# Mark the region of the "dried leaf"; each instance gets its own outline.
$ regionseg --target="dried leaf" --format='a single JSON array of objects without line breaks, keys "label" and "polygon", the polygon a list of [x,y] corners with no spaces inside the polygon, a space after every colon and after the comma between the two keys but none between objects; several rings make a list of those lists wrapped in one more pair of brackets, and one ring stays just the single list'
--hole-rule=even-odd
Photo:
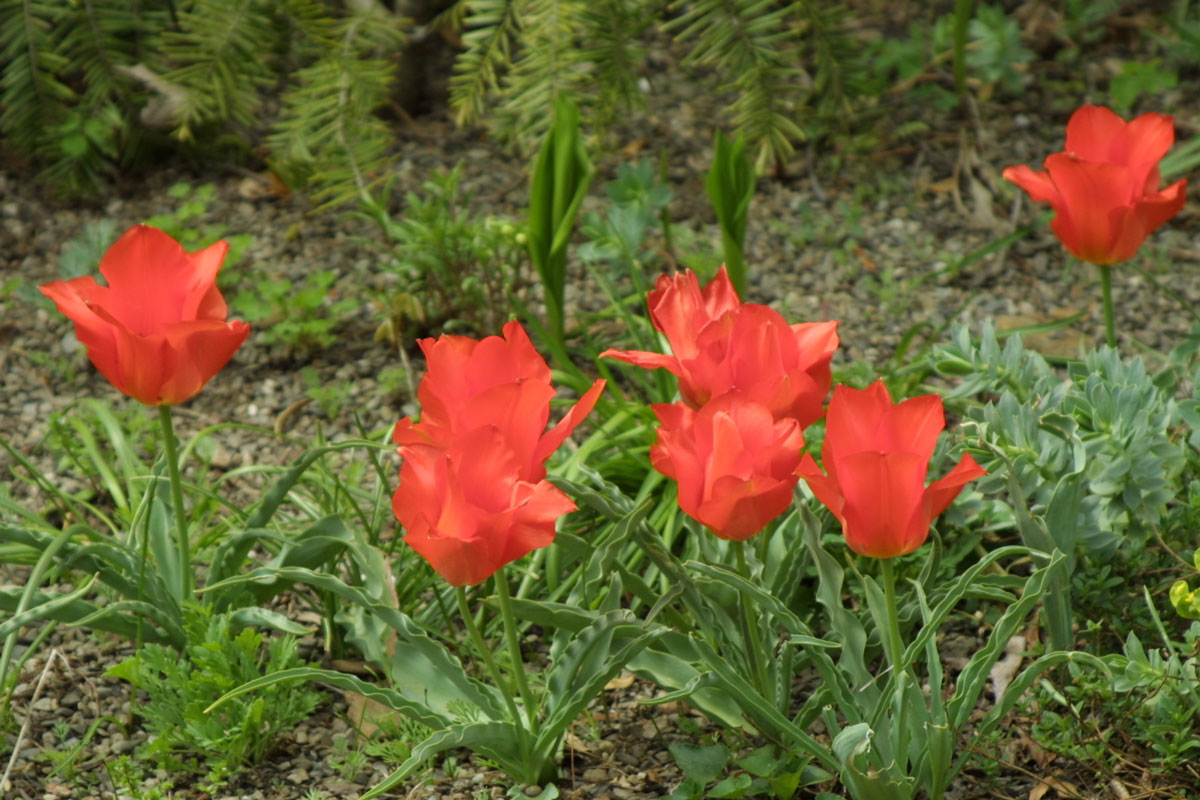
[{"label": "dried leaf", "polygon": [[589,743],[572,732],[567,732],[565,739],[565,748],[580,754],[591,754],[593,747]]},{"label": "dried leaf", "polygon": [[627,688],[633,684],[635,680],[635,675],[624,669],[621,673],[612,679],[605,685],[604,689],[609,691],[623,689]]},{"label": "dried leaf", "polygon": [[1073,784],[1068,781],[1052,776],[1046,776],[1039,779],[1040,783],[1029,791],[1029,800],[1041,800],[1048,790],[1054,789],[1058,796],[1065,799],[1077,798],[1081,796],[1079,789]]},{"label": "dried leaf", "polygon": [[142,63],[130,66],[118,64],[115,69],[140,82],[153,92],[153,96],[140,113],[139,118],[143,125],[152,130],[168,130],[174,127],[179,114],[187,102],[188,94],[186,89],[165,79],[151,70]]},{"label": "dried leaf", "polygon": [[1023,653],[1026,647],[1026,639],[1020,635],[1014,635],[1008,642],[1005,649],[1005,655],[993,665],[989,675],[993,688],[994,702],[999,703],[1009,685],[1020,668],[1023,658]]},{"label": "dried leaf", "polygon": [[360,734],[369,738],[379,729],[379,721],[389,718],[394,715],[392,711],[378,702],[351,691],[345,691],[345,697],[347,704],[347,718]]}]

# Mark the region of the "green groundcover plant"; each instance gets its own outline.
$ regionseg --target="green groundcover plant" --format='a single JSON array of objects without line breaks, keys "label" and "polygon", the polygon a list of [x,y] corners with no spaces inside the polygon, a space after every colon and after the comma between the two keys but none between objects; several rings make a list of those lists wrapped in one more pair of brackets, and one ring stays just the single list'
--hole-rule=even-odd
[{"label": "green groundcover plant", "polygon": [[[965,740],[996,735],[1014,707],[1045,695],[1054,675],[1088,675],[1095,692],[1144,693],[1164,678],[1195,683],[1195,657],[1179,650],[1148,591],[1144,597],[1168,656],[1149,651],[1131,631],[1119,653],[1080,649],[1079,607],[1071,602],[1085,564],[1130,557],[1172,519],[1194,519],[1173,503],[1196,468],[1196,399],[1175,396],[1195,383],[1195,341],[1158,374],[1106,347],[1057,372],[1016,338],[957,330],[910,366],[957,380],[944,394],[896,391],[919,380],[837,382],[831,363],[840,343],[837,321],[790,322],[775,310],[739,297],[740,271],[721,268],[706,282],[689,270],[661,276],[643,293],[647,230],[665,200],[648,169],[626,170],[611,187],[613,212],[588,217],[590,263],[629,266],[628,281],[609,269],[610,317],[628,322],[629,336],[600,343],[570,326],[563,296],[567,249],[591,171],[573,110],[562,104],[534,175],[527,244],[547,298],[545,322],[528,315],[556,370],[518,320],[483,338],[448,334],[419,341],[427,371],[417,391],[421,412],[389,428],[402,460],[397,481],[381,463],[379,436],[314,445],[243,509],[189,464],[213,430],[179,447],[171,409],[200,392],[248,337],[214,284],[224,247],[189,252],[157,228],[135,226],[101,260],[104,287],[87,275],[41,287],[71,321],[93,364],[120,391],[156,410],[151,424],[131,425],[96,401],[83,401],[69,423],[89,490],[68,494],[12,453],[52,511],[4,502],[4,557],[33,565],[25,588],[0,592],[5,674],[20,630],[48,619],[96,628],[147,646],[114,671],[148,694],[147,726],[157,736],[144,758],[197,760],[217,779],[266,753],[273,737],[313,708],[312,681],[376,702],[422,739],[404,747],[392,773],[362,796],[379,797],[450,749],[469,748],[525,786],[555,781],[568,728],[623,669],[656,685],[655,703],[687,701],[723,728],[764,739],[743,755],[717,743],[672,748],[686,778],[672,797],[794,796],[800,790],[861,800],[942,799],[973,756]],[[1139,151],[1139,123],[1099,115],[1119,159],[1075,158],[1065,173],[1021,178],[1059,211],[1055,230],[1071,248],[1080,229],[1124,251],[1174,204],[1157,202]],[[313,605],[329,650],[358,653],[371,676],[300,663],[292,636],[311,632],[272,605],[286,591]],[[727,258],[741,249],[750,189],[739,146],[720,145],[711,191],[737,190],[719,216]],[[1129,189],[1129,162],[1141,165],[1127,217],[1078,195],[1106,177]],[[964,623],[985,629],[969,656],[951,664],[940,644]],[[1137,718],[1160,729],[1171,705],[1158,699]],[[1195,614],[1186,582],[1171,592],[1182,614]],[[1028,646],[1024,670],[997,666]],[[1165,759],[1185,745],[1154,738]],[[560,385],[575,399],[555,414]],[[947,404],[961,421],[944,436]],[[1021,638],[1032,629],[1048,633],[1040,645]],[[1171,695],[1195,704],[1190,683]],[[137,281],[152,261],[161,279]],[[394,515],[404,539],[383,530]]]}]

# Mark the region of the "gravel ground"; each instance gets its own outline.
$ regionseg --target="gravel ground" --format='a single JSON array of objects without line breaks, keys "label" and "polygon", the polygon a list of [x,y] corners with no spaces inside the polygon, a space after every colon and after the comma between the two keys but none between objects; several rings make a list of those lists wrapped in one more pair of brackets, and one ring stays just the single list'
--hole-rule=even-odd
[{"label": "gravel ground", "polygon": [[[1067,355],[1103,337],[1099,295],[1090,267],[1069,263],[1048,229],[956,270],[961,257],[1030,221],[1035,213],[998,175],[1010,163],[1039,165],[1044,155],[1059,149],[1068,112],[983,104],[961,119],[937,119],[919,139],[900,141],[890,152],[846,159],[855,166],[834,172],[821,156],[802,151],[781,180],[760,179],[748,233],[751,299],[772,304],[792,320],[839,319],[842,344],[835,366],[861,360],[884,365],[912,325],[996,321],[1001,328],[1042,323],[1085,311],[1075,327],[1032,342],[1046,352]],[[316,269],[335,270],[339,296],[380,285],[381,253],[364,240],[374,235],[367,223],[330,213],[311,216],[303,199],[253,191],[255,177],[221,169],[203,174],[170,171],[123,187],[99,208],[67,207],[50,203],[25,173],[0,173],[0,287],[14,277],[23,286],[0,298],[0,426],[8,443],[68,489],[77,485],[68,468],[45,455],[48,419],[82,396],[124,402],[86,362],[64,318],[32,301],[32,287],[59,276],[62,248],[92,220],[112,219],[119,230],[176,206],[166,189],[178,180],[216,184],[216,196],[200,223],[221,222],[254,238],[239,269],[254,265],[297,280]],[[262,428],[223,432],[217,466],[287,462],[321,429],[332,437],[350,433],[356,410],[370,427],[383,430],[413,407],[377,382],[381,370],[399,365],[396,352],[372,340],[377,314],[366,298],[339,322],[337,346],[319,353],[287,354],[263,345],[257,330],[221,375],[181,411],[183,433],[230,419]],[[102,673],[130,652],[127,645],[64,629],[29,663],[17,693],[16,708],[31,723],[14,763],[12,798],[114,797],[99,764],[112,755],[131,751],[146,734],[122,724],[130,713],[128,687]],[[677,708],[638,706],[654,689],[636,682],[612,691],[572,735],[560,790],[566,797],[641,800],[665,795],[680,778],[665,745],[678,739],[681,712],[702,729],[706,723]],[[652,112],[631,117],[613,133],[622,152],[604,156],[586,208],[603,207],[603,184],[635,151],[652,158],[667,149],[673,221],[695,233],[686,249],[716,252],[720,242],[702,187],[718,100],[695,89],[704,76],[680,76],[663,57],[664,76],[649,84]],[[296,798],[317,787],[333,798],[353,797],[387,771],[373,760],[358,775],[344,776],[328,765],[334,735],[347,729],[345,702],[332,694],[314,716],[286,737],[267,764],[243,774],[221,797]],[[519,167],[476,130],[460,131],[436,116],[403,129],[399,186],[414,189],[435,169],[464,159],[464,180],[481,211],[516,216],[525,191]],[[1134,339],[1162,353],[1182,337],[1191,322],[1178,303],[1131,270],[1117,270],[1114,287],[1124,352],[1139,352]],[[1197,207],[1192,203],[1142,250],[1155,278],[1195,305],[1200,291],[1193,275],[1200,248],[1193,238]],[[408,797],[504,797],[506,781],[466,757],[457,777],[438,771],[406,789]],[[299,369],[314,366],[324,382],[347,381],[349,394],[342,413],[331,419],[307,397]],[[106,715],[74,769],[95,782],[50,778],[46,750],[71,746]],[[604,303],[577,262],[567,296],[571,307],[590,310]],[[0,567],[0,584],[21,583],[22,573]],[[52,726],[65,719],[70,735],[61,743]],[[1013,795],[1028,791],[1028,780],[1014,777]],[[200,798],[197,792],[177,786],[174,798]],[[7,474],[13,458],[0,452],[0,473]],[[36,503],[21,485],[11,491]],[[291,445],[268,431],[295,436]],[[974,796],[964,781],[958,795]],[[1181,126],[1180,139],[1197,133]]]}]

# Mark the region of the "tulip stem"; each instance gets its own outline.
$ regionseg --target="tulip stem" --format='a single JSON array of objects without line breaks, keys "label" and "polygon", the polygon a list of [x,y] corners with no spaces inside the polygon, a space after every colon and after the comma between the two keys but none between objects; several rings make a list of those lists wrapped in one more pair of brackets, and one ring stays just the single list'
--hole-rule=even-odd
[{"label": "tulip stem", "polygon": [[894,675],[895,692],[890,701],[895,703],[897,711],[897,723],[893,729],[895,738],[889,743],[893,748],[892,757],[902,764],[906,763],[908,748],[908,731],[906,719],[909,704],[906,695],[906,672],[902,669],[903,647],[899,624],[898,604],[896,600],[895,581],[891,558],[883,558],[882,563],[882,575],[885,597],[885,608],[889,631],[885,634],[887,645],[887,657]]},{"label": "tulip stem", "polygon": [[[740,600],[743,614],[746,640],[745,648],[749,653],[754,679],[760,694],[764,694],[771,703],[775,702],[773,687],[768,685],[762,654],[760,650],[762,642],[755,614],[746,595],[741,593]],[[745,542],[736,540],[732,542],[738,571],[741,577],[749,582],[750,576],[744,554]]]},{"label": "tulip stem", "polygon": [[180,594],[179,599],[181,603],[189,599],[192,593],[192,573],[190,553],[190,541],[183,502],[182,481],[179,468],[177,447],[170,404],[158,405],[159,417],[164,439],[165,456],[167,464],[176,528],[179,562],[180,582]]},{"label": "tulip stem", "polygon": [[1117,343],[1115,332],[1112,293],[1111,266],[1103,265],[1098,265],[1102,292],[1106,339],[1109,347],[1116,349]]},{"label": "tulip stem", "polygon": [[456,586],[456,597],[461,617],[475,648],[482,660],[493,681],[503,696],[521,740],[522,750],[526,750],[525,727],[521,722],[521,717],[509,685],[503,678],[495,661],[475,622],[466,598],[465,587]]},{"label": "tulip stem", "polygon": [[524,661],[521,652],[505,569],[501,567],[494,576],[495,580],[507,643],[509,647],[511,666],[525,709],[529,730],[536,730],[537,711],[524,669]]},{"label": "tulip stem", "polygon": [[884,587],[886,611],[889,629],[887,633],[887,656],[893,670],[896,674],[898,681],[902,660],[902,643],[899,625],[894,576],[891,558],[883,558],[881,566]]}]

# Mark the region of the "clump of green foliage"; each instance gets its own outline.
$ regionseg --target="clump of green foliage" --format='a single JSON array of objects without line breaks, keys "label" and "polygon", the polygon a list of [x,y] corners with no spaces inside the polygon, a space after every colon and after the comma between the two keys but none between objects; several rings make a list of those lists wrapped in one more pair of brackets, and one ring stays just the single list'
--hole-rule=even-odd
[{"label": "clump of green foliage", "polygon": [[236,313],[243,315],[253,325],[260,327],[259,342],[279,346],[289,353],[330,347],[337,339],[335,331],[341,318],[359,306],[354,296],[333,300],[333,287],[338,275],[332,270],[315,270],[296,281],[260,271],[244,280],[242,288],[233,296],[232,305]]},{"label": "clump of green foliage", "polygon": [[[440,171],[422,184],[422,193],[406,193],[404,215],[393,218],[386,209],[386,199],[371,206],[372,215],[387,239],[385,268],[395,273],[409,302],[419,302],[420,309],[409,309],[405,315],[448,330],[480,334],[496,333],[509,318],[510,298],[527,283],[528,259],[524,232],[512,221],[498,217],[480,218],[470,210],[471,194],[462,190],[462,163],[449,170]],[[395,317],[396,302],[381,303]]]},{"label": "clump of green foliage", "polygon": [[183,655],[160,645],[145,645],[138,653],[110,669],[108,675],[124,679],[148,695],[148,701],[138,707],[151,738],[138,755],[168,770],[207,771],[207,780],[218,784],[245,766],[260,762],[279,735],[307,717],[318,704],[321,695],[305,684],[281,683],[223,705],[211,713],[205,710],[224,693],[250,680],[303,665],[293,636],[266,638],[251,627],[238,630],[231,615],[196,606],[187,610],[187,646]]}]

